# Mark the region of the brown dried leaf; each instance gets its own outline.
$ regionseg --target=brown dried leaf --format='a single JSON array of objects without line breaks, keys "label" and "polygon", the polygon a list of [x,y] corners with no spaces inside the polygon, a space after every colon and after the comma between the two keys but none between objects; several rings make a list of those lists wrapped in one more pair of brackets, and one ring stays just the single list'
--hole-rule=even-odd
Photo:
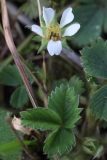
[{"label": "brown dried leaf", "polygon": [[21,119],[20,118],[16,118],[15,115],[12,121],[12,125],[16,130],[20,130],[21,132],[25,134],[30,135],[31,133],[32,128],[27,128],[21,125]]}]

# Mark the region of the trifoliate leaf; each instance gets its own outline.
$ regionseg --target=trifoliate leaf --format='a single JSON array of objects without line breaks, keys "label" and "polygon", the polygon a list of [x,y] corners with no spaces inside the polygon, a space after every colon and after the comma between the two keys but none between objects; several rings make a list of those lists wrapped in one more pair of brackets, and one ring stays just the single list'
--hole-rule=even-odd
[{"label": "trifoliate leaf", "polygon": [[94,114],[94,116],[98,119],[102,120],[103,119],[107,119],[107,86],[103,86],[103,87],[98,90],[98,91],[93,94],[90,100],[90,109],[92,110],[92,114]]},{"label": "trifoliate leaf", "polygon": [[37,107],[39,108],[34,109],[26,110],[28,111],[21,112],[22,120],[22,124],[28,127],[33,127],[34,129],[47,130],[53,130],[59,128],[61,125],[61,120],[59,116],[55,113],[47,109],[41,108]]},{"label": "trifoliate leaf", "polygon": [[79,115],[82,109],[78,108],[78,96],[76,96],[74,90],[68,86],[66,86],[62,84],[59,89],[57,86],[54,93],[53,91],[48,101],[48,109],[40,108],[32,109],[27,111],[21,112],[22,120],[22,125],[24,125],[28,127],[33,127],[34,129],[47,130],[54,130],[46,140],[45,142],[44,151],[50,156],[51,156],[58,153],[58,154],[62,155],[66,150],[69,151],[70,151],[75,143],[74,136],[71,130],[71,129],[80,117]]},{"label": "trifoliate leaf", "polygon": [[58,114],[62,121],[63,127],[66,128],[70,128],[77,122],[80,117],[79,115],[81,111],[82,110],[78,108],[79,101],[78,100],[78,96],[75,96],[75,92],[74,92],[73,88],[70,88],[62,84],[59,89],[57,86],[54,93],[53,91],[51,94],[51,96],[48,100],[48,108]]},{"label": "trifoliate leaf", "polygon": [[56,154],[62,155],[62,153],[63,155],[65,151],[72,151],[70,150],[74,147],[75,143],[75,139],[74,135],[70,129],[67,129],[61,128],[57,130],[53,132],[52,132],[46,140],[45,142],[44,149],[45,153],[46,153],[50,156],[52,156]]},{"label": "trifoliate leaf", "polygon": [[84,92],[84,88],[83,87],[84,83],[76,76],[73,76],[68,83],[69,86],[74,88],[75,93],[78,94],[82,94],[80,93]]},{"label": "trifoliate leaf", "polygon": [[47,40],[43,38],[42,39],[42,43],[38,51],[38,53],[42,52],[46,47],[48,43],[48,40]]},{"label": "trifoliate leaf", "polygon": [[105,43],[101,38],[95,43],[94,43],[92,47],[86,47],[81,51],[82,55],[82,57],[83,67],[85,68],[85,72],[94,77],[99,77],[107,79],[107,40]]},{"label": "trifoliate leaf", "polygon": [[26,105],[28,102],[29,98],[25,87],[23,86],[19,87],[13,92],[13,93],[10,100],[10,103],[13,107],[22,109],[24,105]]},{"label": "trifoliate leaf", "polygon": [[100,36],[102,32],[102,28],[104,16],[103,15],[102,9],[103,8],[99,7],[99,3],[94,4],[90,4],[86,3],[89,5],[81,5],[77,7],[73,10],[74,16],[75,14],[74,22],[78,22],[81,26],[79,31],[77,32],[72,41],[72,43],[76,45],[76,46],[78,45],[79,47],[90,44]]},{"label": "trifoliate leaf", "polygon": [[13,86],[17,86],[22,84],[22,80],[18,70],[16,67],[16,66],[9,65],[5,67],[0,71],[0,80],[4,85]]}]

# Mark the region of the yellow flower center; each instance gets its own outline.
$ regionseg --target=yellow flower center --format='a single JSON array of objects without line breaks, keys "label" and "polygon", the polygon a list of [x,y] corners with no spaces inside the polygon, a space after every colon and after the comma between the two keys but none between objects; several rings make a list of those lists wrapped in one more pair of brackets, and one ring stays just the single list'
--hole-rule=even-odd
[{"label": "yellow flower center", "polygon": [[47,27],[46,37],[49,41],[50,39],[54,41],[60,40],[61,39],[61,35],[60,28],[58,24],[50,24],[48,28]]}]

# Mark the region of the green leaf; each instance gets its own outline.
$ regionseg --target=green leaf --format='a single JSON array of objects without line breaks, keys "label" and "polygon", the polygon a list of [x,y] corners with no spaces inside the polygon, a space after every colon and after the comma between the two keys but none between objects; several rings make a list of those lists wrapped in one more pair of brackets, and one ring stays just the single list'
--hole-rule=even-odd
[{"label": "green leaf", "polygon": [[97,4],[90,4],[76,7],[73,11],[73,12],[75,16],[74,22],[76,22],[80,23],[81,26],[79,31],[73,36],[75,37],[72,42],[74,44],[77,46],[78,45],[79,47],[90,44],[100,36],[102,32],[103,19],[103,15],[102,8],[99,7],[99,4],[95,3]]},{"label": "green leaf", "polygon": [[[0,111],[0,148],[4,145],[5,147],[6,143],[10,143],[11,141],[11,143],[16,140],[16,138],[8,125],[5,120],[6,114],[6,112],[1,110]],[[18,151],[14,153],[13,153],[7,157],[8,156],[5,156],[1,155],[1,152],[0,154],[0,158],[2,158],[4,160],[16,160],[17,158],[21,153],[22,152]]]},{"label": "green leaf", "polygon": [[19,87],[13,92],[13,93],[10,100],[10,103],[13,107],[22,109],[24,105],[26,105],[27,104],[29,100],[27,92],[25,87],[23,86]]},{"label": "green leaf", "polygon": [[42,37],[40,36],[36,36],[31,40],[37,41],[41,41]]},{"label": "green leaf", "polygon": [[[0,145],[0,155],[4,156],[8,156],[14,154],[23,149],[21,145],[18,141],[15,141],[11,142]],[[30,141],[23,141],[24,144],[27,145],[31,143]]]},{"label": "green leaf", "polygon": [[[36,4],[31,2],[31,1],[24,3],[24,5],[20,8],[22,13],[23,11],[25,15],[26,15],[31,19],[35,18],[38,14],[36,13],[38,12],[34,12],[38,9],[37,8]],[[35,8],[36,8],[36,9],[35,10]]]},{"label": "green leaf", "polygon": [[75,96],[75,93],[73,88],[70,88],[62,84],[59,89],[58,87],[56,87],[55,92],[52,92],[51,96],[48,100],[48,108],[58,114],[62,121],[63,127],[65,128],[69,128],[73,127],[76,122],[77,122],[80,117],[79,115],[81,111],[82,110],[78,108],[79,100],[78,101],[78,96]]},{"label": "green leaf", "polygon": [[56,87],[60,87],[61,84],[67,85],[68,83],[66,79],[64,78],[63,78],[59,80],[55,80],[52,85],[52,89],[54,92]]},{"label": "green leaf", "polygon": [[32,127],[36,129],[45,130],[53,130],[59,128],[61,124],[61,120],[59,116],[55,113],[47,109],[41,108],[37,107],[39,108],[33,109],[32,109],[25,111],[21,112],[22,120],[22,124],[28,127]]},{"label": "green leaf", "polygon": [[74,135],[70,129],[67,129],[61,128],[59,129],[54,132],[52,132],[46,140],[45,142],[44,149],[45,153],[46,153],[50,156],[52,156],[56,154],[62,155],[62,153],[63,155],[65,151],[72,151],[70,150],[74,147],[75,143],[75,140]]},{"label": "green leaf", "polygon": [[3,85],[13,86],[17,86],[22,84],[22,80],[18,70],[16,66],[9,65],[5,67],[0,71],[0,79],[1,83],[5,84]]},{"label": "green leaf", "polygon": [[82,57],[83,67],[85,68],[85,72],[94,77],[100,77],[106,79],[107,79],[107,40],[105,43],[100,37],[99,39],[96,43],[95,42],[93,46],[89,48],[90,47],[86,47],[80,52],[82,53]]},{"label": "green leaf", "polygon": [[71,49],[68,45],[66,41],[66,38],[64,38],[60,41],[62,42],[62,47],[68,50],[69,51],[71,51]]},{"label": "green leaf", "polygon": [[42,39],[42,43],[38,51],[38,53],[42,52],[46,47],[48,43],[48,40],[47,40],[43,38]]},{"label": "green leaf", "polygon": [[84,92],[84,88],[83,87],[84,83],[76,76],[73,76],[68,83],[69,86],[74,88],[75,93],[78,94],[82,94],[80,93]]},{"label": "green leaf", "polygon": [[80,93],[84,92],[84,87],[83,89],[84,84],[79,78],[79,76],[78,78],[75,74],[68,82],[65,78],[63,78],[59,80],[57,80],[53,82],[53,86],[52,87],[54,92],[56,86],[59,87],[60,87],[61,84],[64,84],[65,85],[73,88],[75,92],[75,94],[82,94]]},{"label": "green leaf", "polygon": [[6,112],[1,110],[0,111],[0,145],[4,144],[8,142],[10,142],[16,139],[11,130],[10,129],[10,128],[6,122],[5,120],[6,114]]},{"label": "green leaf", "polygon": [[96,118],[102,120],[103,119],[107,119],[107,86],[103,86],[103,87],[98,90],[98,91],[93,94],[90,100],[90,109],[92,110],[92,114],[94,114]]}]

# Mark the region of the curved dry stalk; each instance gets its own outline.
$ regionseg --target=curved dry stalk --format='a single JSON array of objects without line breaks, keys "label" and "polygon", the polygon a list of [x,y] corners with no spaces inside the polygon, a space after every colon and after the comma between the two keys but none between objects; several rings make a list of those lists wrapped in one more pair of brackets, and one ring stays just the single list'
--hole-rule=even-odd
[{"label": "curved dry stalk", "polygon": [[14,44],[11,32],[10,27],[8,16],[6,4],[6,1],[5,0],[1,0],[2,17],[3,27],[4,29],[5,39],[9,49],[12,55],[16,65],[19,71],[22,78],[23,82],[25,86],[30,99],[32,104],[35,109],[36,106],[36,101],[33,91],[32,87],[25,71],[20,58],[16,48]]}]

